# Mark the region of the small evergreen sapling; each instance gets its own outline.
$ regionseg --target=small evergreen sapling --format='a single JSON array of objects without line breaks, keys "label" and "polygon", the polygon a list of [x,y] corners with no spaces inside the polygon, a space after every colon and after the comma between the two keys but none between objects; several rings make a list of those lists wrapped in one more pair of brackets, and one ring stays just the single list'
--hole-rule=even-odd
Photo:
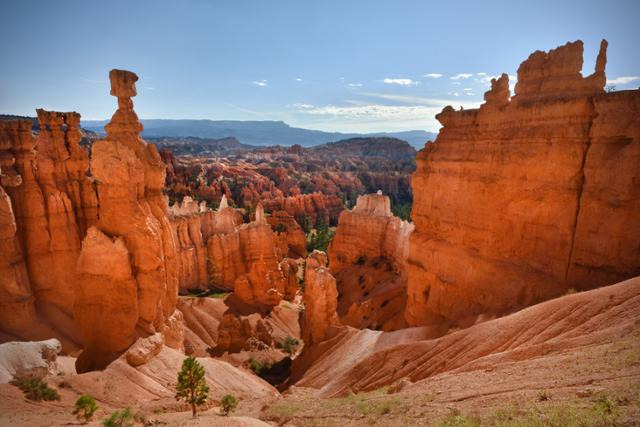
[{"label": "small evergreen sapling", "polygon": [[87,395],[83,395],[79,397],[75,403],[74,409],[72,413],[74,415],[80,420],[86,423],[92,418],[98,407],[95,401],[91,396]]},{"label": "small evergreen sapling", "polygon": [[234,395],[228,394],[222,397],[221,404],[222,411],[225,416],[227,415],[231,412],[237,408],[238,402],[237,398]]},{"label": "small evergreen sapling", "polygon": [[192,413],[195,418],[196,414],[196,407],[205,403],[207,400],[209,389],[206,383],[205,372],[203,368],[194,357],[190,356],[183,361],[181,370],[178,375],[177,391],[175,397],[178,400],[183,400],[190,404],[192,409]]},{"label": "small evergreen sapling", "polygon": [[107,418],[102,421],[103,427],[133,427],[133,415],[129,407],[119,411],[115,411]]}]

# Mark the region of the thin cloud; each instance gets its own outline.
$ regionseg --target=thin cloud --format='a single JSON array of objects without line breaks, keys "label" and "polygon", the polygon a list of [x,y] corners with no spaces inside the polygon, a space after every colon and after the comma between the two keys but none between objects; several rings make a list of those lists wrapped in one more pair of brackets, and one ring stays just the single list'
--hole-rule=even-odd
[{"label": "thin cloud", "polygon": [[301,103],[296,103],[292,105],[294,108],[299,109],[305,110],[314,109],[315,107],[315,106],[311,104]]},{"label": "thin cloud", "polygon": [[252,84],[262,87],[266,87],[268,85],[267,80],[256,80],[258,81],[253,81]]},{"label": "thin cloud", "polygon": [[[413,96],[376,93],[369,92],[363,92],[358,95],[389,101],[393,101],[406,104],[421,105],[427,107],[431,107],[441,109],[451,104],[451,100],[436,98],[429,98]],[[472,102],[462,104],[466,108],[477,108],[479,104]],[[460,102],[456,100],[456,105]]]},{"label": "thin cloud", "polygon": [[609,85],[625,85],[634,81],[639,80],[640,80],[640,76],[621,76],[623,77],[619,77],[612,79],[608,80],[605,82]]},{"label": "thin cloud", "polygon": [[394,84],[406,86],[414,85],[418,85],[420,83],[412,80],[413,79],[401,78],[386,78],[382,81],[387,84]]},{"label": "thin cloud", "polygon": [[480,72],[475,74],[477,75],[475,76],[482,76],[480,77],[485,76],[488,74],[484,72]]},{"label": "thin cloud", "polygon": [[473,74],[467,73],[461,73],[454,76],[450,77],[451,80],[454,80],[467,79],[473,76]]},{"label": "thin cloud", "polygon": [[[432,99],[425,98],[429,105],[382,105],[378,103],[372,103],[353,105],[335,105],[313,106],[306,104],[294,104],[295,112],[305,116],[303,122],[309,124],[314,122],[320,124],[326,129],[360,131],[387,131],[393,129],[403,130],[412,129],[422,129],[437,131],[441,125],[435,118],[436,114],[440,113],[445,106],[452,105],[468,108],[478,108],[481,101],[473,102],[469,101]],[[381,95],[387,99],[393,95],[374,94],[369,95]],[[410,97],[410,100],[416,101],[419,99]]]},{"label": "thin cloud", "polygon": [[302,78],[295,78],[295,81],[300,82],[304,81],[303,80]]},{"label": "thin cloud", "polygon": [[423,75],[424,77],[438,79],[436,78],[441,78],[443,75],[444,74],[436,73],[431,73]]}]

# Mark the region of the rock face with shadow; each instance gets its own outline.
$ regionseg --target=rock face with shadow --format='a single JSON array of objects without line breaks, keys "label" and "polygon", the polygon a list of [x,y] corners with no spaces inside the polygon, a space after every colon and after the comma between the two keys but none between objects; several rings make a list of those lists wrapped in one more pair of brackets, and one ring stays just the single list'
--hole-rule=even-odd
[{"label": "rock face with shadow", "polygon": [[379,192],[358,197],[356,205],[352,210],[345,210],[341,214],[336,232],[328,250],[330,272],[335,276],[339,295],[337,309],[342,323],[353,327],[392,330],[405,327],[404,314],[406,298],[406,267],[409,245],[409,238],[414,228],[413,224],[402,220],[391,213],[389,197]]},{"label": "rock face with shadow", "polygon": [[83,334],[83,350],[75,364],[79,372],[103,368],[131,345],[136,338],[152,336],[168,328],[167,320],[172,316],[176,308],[178,288],[178,268],[175,239],[167,216],[168,206],[162,191],[165,177],[165,167],[155,146],[146,142],[139,136],[142,126],[133,108],[132,97],[136,95],[135,83],[139,78],[132,72],[112,69],[109,76],[111,81],[111,94],[118,98],[118,109],[105,127],[107,136],[93,144],[90,165],[90,170],[96,185],[98,197],[98,221],[88,231],[83,241],[77,268],[78,276],[75,287],[74,316]]},{"label": "rock face with shadow", "polygon": [[447,106],[437,117],[443,127],[434,143],[430,143],[417,154],[417,169],[412,178],[414,201],[412,214],[415,230],[410,238],[406,319],[410,325],[425,325],[443,322],[465,326],[473,324],[481,314],[501,315],[565,293],[570,288],[582,290],[611,284],[640,274],[640,129],[640,91],[634,90],[607,93],[604,89],[607,41],[602,40],[593,75],[581,76],[583,46],[580,40],[546,52],[536,52],[520,65],[515,93],[510,99],[507,74],[494,81],[479,109],[457,111]]}]

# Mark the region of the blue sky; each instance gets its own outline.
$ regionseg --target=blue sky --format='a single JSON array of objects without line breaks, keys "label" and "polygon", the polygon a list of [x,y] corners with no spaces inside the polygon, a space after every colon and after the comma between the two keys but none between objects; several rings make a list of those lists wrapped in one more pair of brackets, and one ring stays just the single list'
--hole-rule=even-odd
[{"label": "blue sky", "polygon": [[113,68],[131,69],[140,76],[135,108],[141,118],[197,118],[251,120],[282,120],[295,126],[334,131],[391,131],[415,129],[436,130],[440,127],[433,116],[446,105],[472,107],[480,104],[490,76],[504,72],[515,76],[518,65],[534,50],[547,50],[576,39],[585,41],[585,74],[591,73],[601,37],[609,40],[607,75],[620,90],[640,87],[640,1],[476,1],[313,1],[163,1],[3,1],[0,22],[0,113],[34,115],[35,107],[80,112],[85,119],[110,118],[117,104],[109,94],[108,71]]}]

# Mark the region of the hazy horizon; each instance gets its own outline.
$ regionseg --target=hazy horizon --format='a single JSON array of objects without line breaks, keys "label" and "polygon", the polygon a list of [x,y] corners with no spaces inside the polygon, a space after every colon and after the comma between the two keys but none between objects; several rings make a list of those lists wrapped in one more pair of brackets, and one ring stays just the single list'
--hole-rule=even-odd
[{"label": "hazy horizon", "polygon": [[580,38],[585,44],[584,76],[591,73],[601,38],[609,40],[607,78],[619,91],[640,86],[640,59],[636,53],[640,27],[634,22],[640,11],[640,3],[631,1],[598,2],[511,2],[509,8],[496,2],[453,4],[428,4],[420,1],[386,2],[326,2],[304,6],[293,2],[240,2],[231,4],[194,1],[177,4],[168,1],[114,2],[105,5],[75,1],[52,2],[34,1],[5,4],[0,27],[4,65],[0,72],[0,113],[34,116],[35,108],[80,112],[84,120],[106,120],[115,112],[116,102],[109,94],[108,71],[113,68],[128,69],[139,74],[138,95],[134,100],[137,113],[142,119],[185,119],[283,121],[293,127],[333,132],[360,133],[418,130],[437,132],[440,126],[434,117],[445,106],[478,107],[493,75],[509,73],[512,88],[518,65],[536,50],[547,50]]}]

